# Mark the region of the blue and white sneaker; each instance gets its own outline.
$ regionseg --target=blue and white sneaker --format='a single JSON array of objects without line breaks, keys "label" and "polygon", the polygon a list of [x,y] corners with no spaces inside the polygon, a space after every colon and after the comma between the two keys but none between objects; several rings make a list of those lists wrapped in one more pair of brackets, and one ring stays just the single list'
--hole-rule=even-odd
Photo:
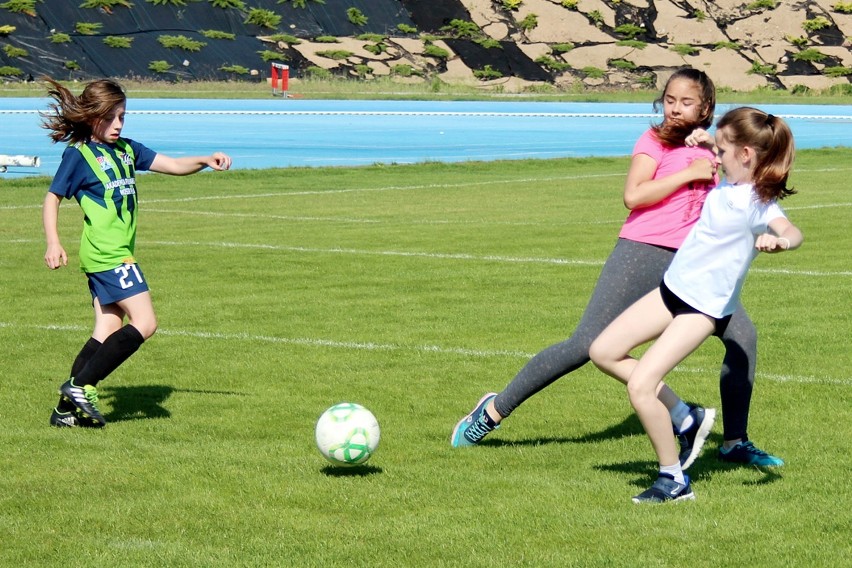
[{"label": "blue and white sneaker", "polygon": [[758,448],[750,441],[746,441],[739,443],[729,450],[720,449],[719,454],[719,458],[723,461],[763,467],[779,467],[784,465],[784,461],[780,458],[772,455]]},{"label": "blue and white sneaker", "polygon": [[493,392],[485,395],[480,399],[473,411],[458,422],[453,431],[451,438],[451,446],[456,447],[472,446],[476,444],[480,441],[489,433],[495,429],[499,428],[499,424],[494,424],[492,420],[486,415],[485,409],[489,402],[495,398],[498,394]]},{"label": "blue and white sneaker", "polygon": [[661,503],[670,501],[674,502],[686,500],[694,500],[695,496],[692,490],[689,477],[685,475],[685,484],[681,484],[675,481],[673,476],[661,472],[653,485],[647,490],[632,498],[632,501],[637,504],[646,503]]},{"label": "blue and white sneaker", "polygon": [[680,445],[679,459],[682,469],[687,469],[692,465],[700,453],[712,428],[715,421],[716,414],[716,410],[711,408],[707,409],[697,406],[691,406],[690,414],[693,418],[693,424],[683,432],[677,433],[677,437]]}]

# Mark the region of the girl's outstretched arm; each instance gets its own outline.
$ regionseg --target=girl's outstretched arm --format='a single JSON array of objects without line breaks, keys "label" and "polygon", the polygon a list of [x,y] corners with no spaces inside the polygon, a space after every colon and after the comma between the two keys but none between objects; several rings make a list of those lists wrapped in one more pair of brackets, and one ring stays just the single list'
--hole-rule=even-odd
[{"label": "girl's outstretched arm", "polygon": [[779,217],[769,223],[770,232],[759,235],[755,242],[755,247],[762,252],[775,253],[798,248],[803,242],[803,235],[800,229],[784,217]]},{"label": "girl's outstretched arm", "polygon": [[219,171],[226,170],[230,168],[232,162],[230,156],[221,152],[217,152],[208,156],[198,156],[174,158],[163,154],[157,154],[151,165],[150,170],[155,172],[173,175],[187,175],[196,173],[206,167]]},{"label": "girl's outstretched arm", "polygon": [[58,219],[59,207],[62,198],[56,194],[48,192],[45,198],[43,206],[43,223],[47,246],[44,258],[46,265],[52,270],[62,267],[67,265],[67,256],[66,252],[62,246],[58,232]]}]

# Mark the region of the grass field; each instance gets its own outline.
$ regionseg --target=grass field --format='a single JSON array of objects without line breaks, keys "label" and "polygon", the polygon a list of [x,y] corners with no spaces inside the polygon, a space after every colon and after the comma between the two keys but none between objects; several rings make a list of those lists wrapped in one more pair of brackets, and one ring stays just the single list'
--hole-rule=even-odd
[{"label": "grass field", "polygon": [[[450,430],[485,391],[502,389],[533,353],[566,336],[575,325],[625,216],[620,196],[629,161],[619,158],[203,173],[186,179],[146,174],[139,180],[141,208],[137,253],[151,286],[161,330],[101,385],[101,407],[110,423],[104,430],[55,431],[46,424],[58,387],[90,331],[91,312],[84,278],[73,266],[53,273],[44,267],[40,207],[49,179],[0,180],[0,310],[2,483],[0,564],[4,566],[579,566],[848,566],[852,555],[849,439],[852,432],[850,361],[850,185],[852,150],[801,151],[792,181],[799,190],[784,206],[807,237],[799,252],[758,258],[746,285],[744,302],[758,328],[760,358],[749,433],[759,446],[785,458],[787,465],[774,471],[732,466],[716,460],[721,422],[692,470],[697,501],[678,505],[636,506],[629,499],[652,482],[657,471],[653,452],[621,386],[587,366],[532,398],[478,448],[451,449]],[[361,402],[377,415],[384,436],[376,456],[363,468],[343,471],[329,467],[313,446],[313,424],[325,408],[339,401]],[[718,408],[719,343],[711,339],[670,376],[670,383],[685,398]],[[65,203],[60,218],[64,244],[75,267],[81,217],[76,203]]]}]

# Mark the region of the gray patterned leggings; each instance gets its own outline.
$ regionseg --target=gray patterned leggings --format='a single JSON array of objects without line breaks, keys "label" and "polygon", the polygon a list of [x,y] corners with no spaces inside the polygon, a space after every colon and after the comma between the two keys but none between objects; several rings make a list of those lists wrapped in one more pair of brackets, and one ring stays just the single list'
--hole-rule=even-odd
[{"label": "gray patterned leggings", "polygon": [[[497,412],[506,418],[527,399],[562,377],[590,362],[588,353],[591,343],[616,317],[637,300],[658,286],[674,255],[670,250],[620,238],[613,251],[605,263],[590,300],[578,325],[570,337],[541,351],[526,364],[494,401]],[[754,325],[740,304],[721,339],[726,349],[719,378],[725,440],[747,439],[748,415],[753,388],[757,347],[757,337]]]}]

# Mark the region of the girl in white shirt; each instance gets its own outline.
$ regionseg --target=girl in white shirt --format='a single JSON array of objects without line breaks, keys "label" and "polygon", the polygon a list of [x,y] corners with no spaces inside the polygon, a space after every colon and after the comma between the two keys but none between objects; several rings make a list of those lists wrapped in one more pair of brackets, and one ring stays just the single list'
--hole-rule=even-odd
[{"label": "girl in white shirt", "polygon": [[[657,392],[665,375],[711,336],[723,333],[736,307],[749,266],[759,252],[775,253],[798,248],[804,239],[801,231],[786,218],[777,201],[796,192],[786,186],[794,155],[792,132],[782,119],[754,108],[744,107],[727,112],[719,121],[715,135],[716,162],[725,172],[725,181],[709,193],[699,219],[676,254],[659,287],[636,302],[614,321],[591,345],[590,358],[603,372],[627,382],[629,398],[653,445],[660,463],[660,475],[651,488],[633,498],[636,503],[694,499],[689,479],[681,469],[667,409],[657,398]],[[639,360],[629,356],[632,349],[657,339]],[[705,131],[699,130],[691,135],[693,142],[711,143],[712,137]]]}]

